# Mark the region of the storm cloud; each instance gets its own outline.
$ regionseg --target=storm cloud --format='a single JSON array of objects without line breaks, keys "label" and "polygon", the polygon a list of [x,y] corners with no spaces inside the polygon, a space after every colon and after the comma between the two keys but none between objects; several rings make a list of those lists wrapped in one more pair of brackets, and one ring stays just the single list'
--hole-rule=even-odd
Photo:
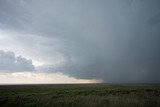
[{"label": "storm cloud", "polygon": [[27,59],[21,56],[15,56],[15,55],[14,53],[9,51],[7,52],[6,52],[2,50],[0,50],[0,71],[5,71],[10,72],[14,71],[12,72],[21,71],[32,71],[34,70],[34,66],[32,64],[32,60]]},{"label": "storm cloud", "polygon": [[[94,0],[81,1],[77,0],[71,0],[67,1],[63,0],[60,1],[56,0],[45,0],[47,1],[39,0],[38,1],[32,0],[28,1],[20,0],[10,1],[12,0],[2,0],[0,4],[0,27],[4,29],[8,29],[29,34],[33,34],[32,38],[28,37],[27,42],[24,48],[29,52],[38,55],[35,57],[44,63],[36,68],[37,70],[50,73],[55,72],[60,72],[69,76],[82,79],[101,79],[105,82],[138,82],[159,83],[160,81],[159,75],[160,75],[160,29],[160,4],[159,0],[150,1],[150,0],[101,0],[102,1]],[[20,41],[15,42],[22,44],[21,41],[26,41],[24,36]],[[33,46],[30,45],[30,41],[35,40],[32,44]]]}]

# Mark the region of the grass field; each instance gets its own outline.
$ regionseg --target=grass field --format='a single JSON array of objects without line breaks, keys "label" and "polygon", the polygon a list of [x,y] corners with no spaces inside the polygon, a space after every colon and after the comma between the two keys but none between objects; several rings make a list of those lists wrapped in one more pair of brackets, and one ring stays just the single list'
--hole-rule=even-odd
[{"label": "grass field", "polygon": [[160,107],[160,85],[156,84],[103,84],[59,84],[55,85],[1,85],[0,88],[0,107]]}]

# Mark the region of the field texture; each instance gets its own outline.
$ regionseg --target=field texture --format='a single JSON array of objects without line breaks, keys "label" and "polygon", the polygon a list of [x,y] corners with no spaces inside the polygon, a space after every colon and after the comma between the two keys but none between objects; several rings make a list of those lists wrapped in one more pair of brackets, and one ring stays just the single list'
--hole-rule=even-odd
[{"label": "field texture", "polygon": [[115,84],[63,84],[59,85],[1,85],[0,88],[0,107],[160,107],[160,85],[156,84],[152,85],[146,84]]}]

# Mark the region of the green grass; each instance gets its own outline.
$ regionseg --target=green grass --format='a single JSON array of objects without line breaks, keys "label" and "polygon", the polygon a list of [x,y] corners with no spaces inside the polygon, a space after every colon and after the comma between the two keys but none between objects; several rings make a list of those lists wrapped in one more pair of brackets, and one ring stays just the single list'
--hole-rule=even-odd
[{"label": "green grass", "polygon": [[123,85],[117,84],[66,84],[62,84],[60,85],[6,85],[0,86],[0,107],[160,107],[160,85],[134,84],[121,84]]}]

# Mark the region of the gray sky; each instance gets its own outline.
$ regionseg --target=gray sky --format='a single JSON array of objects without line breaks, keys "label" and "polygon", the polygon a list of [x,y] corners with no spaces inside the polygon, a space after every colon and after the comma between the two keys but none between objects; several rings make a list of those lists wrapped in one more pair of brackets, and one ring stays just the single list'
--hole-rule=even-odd
[{"label": "gray sky", "polygon": [[25,72],[23,71],[38,73],[47,73],[47,75],[51,75],[54,73],[61,73],[70,77],[79,79],[96,80],[101,80],[104,82],[111,82],[118,83],[122,82],[147,83],[159,83],[160,81],[160,27],[160,0],[66,0],[0,0],[0,72],[4,73],[5,72]]}]

